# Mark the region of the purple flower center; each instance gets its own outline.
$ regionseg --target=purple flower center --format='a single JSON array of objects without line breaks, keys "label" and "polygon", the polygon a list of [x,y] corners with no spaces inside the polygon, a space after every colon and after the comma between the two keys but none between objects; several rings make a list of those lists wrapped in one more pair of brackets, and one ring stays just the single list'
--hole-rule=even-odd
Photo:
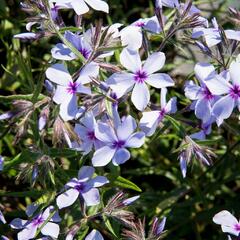
[{"label": "purple flower center", "polygon": [[89,131],[88,133],[87,131],[87,136],[89,140],[93,141],[97,139],[96,138],[94,131]]},{"label": "purple flower center", "polygon": [[165,108],[162,108],[159,113],[159,120],[161,121],[164,117],[167,112]]},{"label": "purple flower center", "polygon": [[84,187],[84,184],[83,183],[79,183],[73,188],[75,189],[79,192],[83,191]]},{"label": "purple flower center", "polygon": [[38,216],[34,218],[33,217],[32,224],[35,226],[41,225],[44,221],[44,220],[40,214],[39,216]]},{"label": "purple flower center", "polygon": [[81,53],[85,59],[89,59],[88,58],[90,54],[90,50],[89,50],[85,48],[80,48],[79,51]]},{"label": "purple flower center", "polygon": [[115,141],[112,146],[114,147],[112,148],[117,148],[117,149],[121,148],[125,145],[125,141],[121,140],[117,140],[119,141]]},{"label": "purple flower center", "polygon": [[233,99],[238,100],[236,99],[240,98],[240,86],[238,85],[234,85],[230,90],[230,95]]},{"label": "purple flower center", "polygon": [[235,224],[234,227],[235,230],[240,232],[240,224]]},{"label": "purple flower center", "polygon": [[75,82],[70,82],[68,83],[67,92],[70,94],[76,94],[78,86],[79,85]]},{"label": "purple flower center", "polygon": [[203,91],[204,98],[207,100],[210,100],[214,97],[207,87],[205,87]]},{"label": "purple flower center", "polygon": [[134,24],[134,25],[138,27],[144,27],[145,25],[145,23],[144,22],[140,22],[140,21]]},{"label": "purple flower center", "polygon": [[138,83],[143,83],[147,78],[147,73],[145,71],[141,70],[137,71],[134,75],[134,80]]}]

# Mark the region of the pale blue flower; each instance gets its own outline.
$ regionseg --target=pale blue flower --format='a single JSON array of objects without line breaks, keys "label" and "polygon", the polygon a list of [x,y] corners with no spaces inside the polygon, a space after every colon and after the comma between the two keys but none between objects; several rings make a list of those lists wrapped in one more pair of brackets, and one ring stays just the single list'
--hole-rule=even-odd
[{"label": "pale blue flower", "polygon": [[102,186],[108,183],[109,182],[107,178],[103,176],[97,176],[93,178],[92,177],[95,171],[94,167],[88,166],[84,166],[79,170],[78,174],[78,178],[74,178],[69,181],[65,186],[67,190],[62,193],[57,197],[56,201],[59,208],[60,209],[67,207],[73,204],[77,199],[79,197],[84,200],[84,203],[88,206],[92,206],[96,205],[100,203],[100,198],[99,191],[97,188]]}]

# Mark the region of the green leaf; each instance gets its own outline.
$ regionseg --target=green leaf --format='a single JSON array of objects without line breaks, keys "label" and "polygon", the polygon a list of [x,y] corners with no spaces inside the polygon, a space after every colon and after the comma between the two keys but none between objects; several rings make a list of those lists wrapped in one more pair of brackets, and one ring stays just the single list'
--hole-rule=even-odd
[{"label": "green leaf", "polygon": [[24,150],[23,152],[19,154],[13,159],[4,163],[4,167],[3,171],[7,171],[12,168],[24,162],[24,163],[29,162],[34,162],[42,155],[39,153],[31,152],[27,150]]},{"label": "green leaf", "polygon": [[113,228],[109,219],[104,215],[103,216],[104,223],[108,230],[118,239],[118,237]]},{"label": "green leaf", "polygon": [[129,180],[128,180],[121,176],[119,176],[116,178],[111,180],[111,176],[108,178],[110,179],[112,184],[115,186],[117,186],[123,188],[130,189],[134,190],[138,192],[142,192],[142,190],[135,184]]},{"label": "green leaf", "polygon": [[68,158],[75,157],[79,156],[79,151],[77,151],[69,149],[62,149],[52,148],[52,150],[51,148],[47,154],[48,155],[53,158],[56,157],[54,158],[59,157],[64,157]]},{"label": "green leaf", "polygon": [[178,131],[181,137],[184,137],[186,135],[185,130],[181,124],[179,123],[181,122],[179,122],[170,116],[168,115],[166,115],[165,118],[166,119],[171,123],[174,128]]}]

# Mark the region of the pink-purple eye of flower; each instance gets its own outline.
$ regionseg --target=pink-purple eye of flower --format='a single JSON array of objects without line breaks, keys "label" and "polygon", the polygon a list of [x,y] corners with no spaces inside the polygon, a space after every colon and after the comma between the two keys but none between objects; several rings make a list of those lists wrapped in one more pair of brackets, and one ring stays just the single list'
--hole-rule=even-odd
[{"label": "pink-purple eye of flower", "polygon": [[162,108],[159,113],[159,118],[160,120],[164,117],[167,112],[165,108]]},{"label": "pink-purple eye of flower", "polygon": [[143,22],[138,22],[134,24],[135,26],[140,27],[144,27],[145,25],[145,23]]},{"label": "pink-purple eye of flower", "polygon": [[204,98],[208,100],[210,100],[214,97],[212,93],[211,93],[207,87],[205,87],[203,91]]},{"label": "pink-purple eye of flower", "polygon": [[117,148],[118,149],[124,147],[125,143],[125,141],[121,140],[117,140],[119,141],[115,141],[113,144],[113,148]]},{"label": "pink-purple eye of flower", "polygon": [[233,99],[237,99],[240,98],[240,86],[238,85],[234,85],[230,90],[230,95]]},{"label": "pink-purple eye of flower", "polygon": [[134,80],[138,83],[143,83],[147,78],[148,77],[146,72],[142,70],[137,71],[134,75]]},{"label": "pink-purple eye of flower", "polygon": [[78,183],[74,188],[78,191],[80,192],[84,189],[84,185],[82,183]]},{"label": "pink-purple eye of flower", "polygon": [[44,222],[44,218],[43,220],[42,216],[38,216],[36,217],[32,220],[32,224],[35,226],[37,226],[43,223]]},{"label": "pink-purple eye of flower", "polygon": [[87,135],[88,139],[94,141],[92,140],[96,140],[96,137],[94,132],[93,131],[89,131],[88,133],[87,131]]},{"label": "pink-purple eye of flower", "polygon": [[70,82],[68,83],[67,92],[70,94],[75,94],[77,92],[78,84],[75,82]]},{"label": "pink-purple eye of flower", "polygon": [[234,227],[235,230],[240,232],[240,224],[235,224]]},{"label": "pink-purple eye of flower", "polygon": [[90,51],[88,49],[84,48],[80,48],[79,51],[81,53],[85,59],[88,59],[90,54]]}]

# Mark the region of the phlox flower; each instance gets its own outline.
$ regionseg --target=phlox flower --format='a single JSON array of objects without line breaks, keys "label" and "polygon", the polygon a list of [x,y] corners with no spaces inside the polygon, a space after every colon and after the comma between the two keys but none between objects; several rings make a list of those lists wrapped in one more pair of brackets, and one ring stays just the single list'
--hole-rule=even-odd
[{"label": "phlox flower", "polygon": [[142,66],[140,57],[138,51],[132,51],[128,49],[124,49],[120,56],[120,63],[130,72],[114,73],[107,81],[107,83],[116,94],[118,99],[133,89],[131,99],[134,105],[138,110],[143,111],[146,107],[149,102],[150,98],[150,94],[146,83],[156,88],[161,88],[175,85],[169,74],[159,73],[155,73],[159,70],[164,66],[165,62],[165,54],[161,52],[152,53],[147,59]]},{"label": "phlox flower", "polygon": [[54,209],[53,205],[44,210],[46,211],[40,213],[36,215],[30,220],[24,220],[17,218],[13,220],[10,224],[10,226],[14,229],[24,229],[18,233],[18,240],[27,240],[35,238],[38,229],[41,228],[41,233],[46,236],[51,236],[49,237],[57,238],[60,230],[58,224],[56,224],[56,222],[60,222],[62,220],[59,216],[57,211],[50,220],[43,226],[50,215]]},{"label": "phlox flower", "polygon": [[135,120],[132,116],[128,116],[121,119],[115,115],[114,124],[101,122],[98,123],[96,130],[96,137],[101,140],[104,144],[104,146],[95,151],[93,156],[92,161],[93,166],[104,166],[108,164],[112,160],[113,164],[116,165],[122,164],[130,158],[130,154],[127,148],[138,148],[142,146],[144,142],[145,136],[144,132],[134,132],[137,126]]},{"label": "phlox flower", "polygon": [[92,111],[90,111],[85,114],[83,118],[80,119],[80,124],[76,124],[74,130],[82,141],[82,143],[80,146],[80,150],[84,151],[84,154],[88,154],[94,147],[95,150],[101,147],[102,145],[101,141],[98,139],[97,138],[95,132],[95,128],[97,127],[97,123],[94,116]]},{"label": "phlox flower", "polygon": [[[211,28],[197,27],[193,29],[192,37],[194,38],[198,38],[202,36],[205,38],[206,43],[208,47],[212,47],[218,44],[223,40],[221,35],[221,31],[222,31],[219,27],[217,22],[215,18],[214,19],[213,17],[212,22],[213,27]],[[224,33],[227,39],[231,40],[235,40],[240,41],[240,31],[228,30],[224,30]]]},{"label": "phlox flower", "polygon": [[167,90],[166,88],[162,88],[161,91],[161,109],[159,110],[151,111],[147,112],[143,112],[143,115],[140,121],[140,127],[142,130],[146,135],[146,136],[150,136],[153,135],[156,130],[156,129],[159,124],[163,119],[166,114],[175,113],[177,110],[176,101],[176,97],[171,98],[167,103],[166,98]]},{"label": "phlox flower", "polygon": [[78,78],[74,83],[71,76],[68,71],[63,64],[56,64],[48,68],[46,72],[46,75],[49,80],[57,84],[56,89],[54,93],[53,99],[55,103],[60,104],[60,115],[64,121],[72,120],[76,115],[78,111],[77,98],[77,93],[91,94],[91,89],[82,85],[91,82],[91,77],[97,77],[99,70],[98,64],[93,63],[89,63],[82,69]]},{"label": "phlox flower", "polygon": [[162,30],[159,24],[158,20],[156,16],[152,16],[154,17],[148,18],[142,19],[142,18],[136,21],[130,25],[124,28],[120,31],[120,35],[122,43],[122,45],[127,47],[128,49],[133,50],[138,50],[142,45],[143,39],[143,35],[142,30],[144,30],[151,33],[155,33],[156,34],[161,32]]},{"label": "phlox flower", "polygon": [[97,188],[102,186],[108,183],[109,182],[107,178],[103,176],[97,176],[93,178],[92,177],[95,171],[96,170],[92,167],[88,166],[84,166],[79,170],[78,174],[78,178],[74,178],[69,181],[65,186],[66,190],[58,196],[56,200],[57,204],[57,206],[61,209],[67,207],[71,205],[76,201],[78,197],[82,200],[83,198],[84,203],[88,206],[92,206],[96,205],[100,203],[100,198],[99,191]]},{"label": "phlox flower", "polygon": [[195,74],[196,78],[200,81],[200,86],[197,85],[192,81],[187,82],[184,89],[186,97],[192,100],[194,100],[191,106],[191,109],[194,109],[196,117],[202,120],[204,123],[208,121],[211,117],[212,113],[212,107],[218,98],[218,97],[213,94],[208,88],[205,83],[205,79],[206,80],[215,76],[216,75],[214,66],[210,64],[204,63],[197,63],[194,69]]},{"label": "phlox flower", "polygon": [[205,81],[205,83],[208,88],[213,94],[218,95],[222,95],[224,94],[213,106],[212,112],[215,118],[218,125],[219,126],[221,125],[224,120],[225,119],[229,118],[234,108],[237,106],[240,111],[240,80],[239,76],[240,62],[231,62],[229,70],[229,74],[223,75],[217,75],[214,77]]},{"label": "phlox flower", "polygon": [[229,211],[225,210],[222,211],[216,214],[213,218],[213,222],[217,224],[221,225],[222,231],[228,233],[229,233],[235,236],[240,236],[240,221],[237,220]]},{"label": "phlox flower", "polygon": [[89,10],[89,9],[88,5],[95,10],[100,11],[102,11],[108,13],[109,11],[109,7],[107,3],[105,1],[101,0],[50,0],[50,2],[55,2],[57,7],[65,8],[70,9],[74,9],[77,15],[82,15],[88,12]]}]

